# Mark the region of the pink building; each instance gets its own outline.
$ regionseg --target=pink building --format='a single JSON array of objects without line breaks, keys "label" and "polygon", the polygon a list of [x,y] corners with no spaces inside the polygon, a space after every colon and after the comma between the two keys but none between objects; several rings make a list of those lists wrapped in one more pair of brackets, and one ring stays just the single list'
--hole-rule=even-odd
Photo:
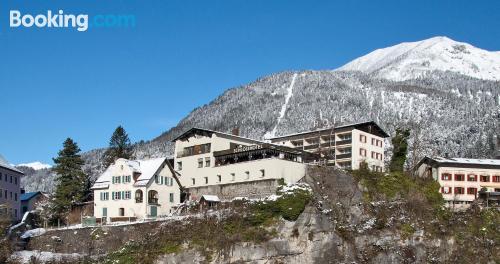
[{"label": "pink building", "polygon": [[24,174],[20,171],[11,165],[0,155],[0,216],[7,216],[15,220],[20,220],[22,216],[20,208],[21,207],[20,196],[21,195],[20,184],[21,178]]}]

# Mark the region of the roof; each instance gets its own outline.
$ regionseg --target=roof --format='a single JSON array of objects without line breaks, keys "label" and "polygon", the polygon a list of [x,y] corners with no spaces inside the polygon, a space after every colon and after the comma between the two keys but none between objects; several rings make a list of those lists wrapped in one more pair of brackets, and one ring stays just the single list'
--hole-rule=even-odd
[{"label": "roof", "polygon": [[[125,162],[133,172],[140,173],[140,176],[134,184],[134,186],[146,186],[156,173],[166,161],[166,157],[161,157],[163,158],[158,158],[146,160],[134,160],[118,159]],[[116,164],[112,164],[101,174],[92,187],[92,189],[97,189],[108,188],[109,184],[112,180],[112,176],[116,176],[112,172],[112,167]]]},{"label": "roof", "polygon": [[216,135],[228,138],[236,139],[247,142],[254,143],[265,143],[262,141],[256,140],[231,134],[202,128],[194,127],[186,131],[172,140],[172,142],[174,142],[180,139],[185,138],[189,136],[194,133],[205,134],[209,135],[216,134]]},{"label": "roof", "polygon": [[42,192],[38,191],[36,192],[30,192],[21,194],[20,199],[22,201],[27,201],[33,198],[39,194],[42,194]]},{"label": "roof", "polygon": [[202,196],[200,199],[201,201],[202,199],[209,202],[220,202],[220,198],[219,200],[218,196],[214,195],[202,195]]},{"label": "roof", "polygon": [[280,136],[269,138],[271,140],[303,135],[316,133],[320,132],[324,132],[331,131],[333,128],[335,131],[339,130],[349,128],[359,129],[366,132],[374,134],[374,132],[369,131],[365,131],[364,128],[367,128],[371,126],[371,128],[375,128],[376,132],[382,137],[389,137],[389,133],[388,135],[377,123],[373,121],[368,121],[370,122],[365,122],[349,124],[345,125],[337,126],[328,128],[302,132],[296,133]]},{"label": "roof", "polygon": [[496,168],[500,169],[500,159],[480,159],[458,158],[453,158],[435,157],[433,158],[429,157],[425,157],[418,163],[417,167],[424,163],[428,164],[432,166],[449,166],[467,168],[465,167],[480,168]]},{"label": "roof", "polygon": [[13,166],[0,154],[0,167],[2,167],[9,170],[19,173],[24,175],[24,173]]}]

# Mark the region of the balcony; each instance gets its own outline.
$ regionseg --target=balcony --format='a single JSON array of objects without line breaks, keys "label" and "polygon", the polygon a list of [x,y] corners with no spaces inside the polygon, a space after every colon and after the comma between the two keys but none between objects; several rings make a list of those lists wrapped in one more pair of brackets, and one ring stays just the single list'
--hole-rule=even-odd
[{"label": "balcony", "polygon": [[304,146],[304,150],[306,150],[315,149],[319,147],[319,144],[314,144],[312,145]]},{"label": "balcony", "polygon": [[347,139],[345,140],[337,141],[336,144],[336,146],[338,146],[352,144],[352,139]]},{"label": "balcony", "polygon": [[342,159],[347,159],[352,157],[352,153],[342,153],[344,154],[340,154],[336,155],[336,158],[337,160]]}]

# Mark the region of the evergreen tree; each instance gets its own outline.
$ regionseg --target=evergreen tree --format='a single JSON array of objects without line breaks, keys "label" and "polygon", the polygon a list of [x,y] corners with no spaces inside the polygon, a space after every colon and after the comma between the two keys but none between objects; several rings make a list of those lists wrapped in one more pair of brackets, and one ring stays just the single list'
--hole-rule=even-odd
[{"label": "evergreen tree", "polygon": [[104,162],[106,167],[113,163],[115,161],[120,158],[131,159],[132,157],[132,146],[129,139],[128,135],[125,130],[122,126],[118,126],[111,137],[109,144],[109,147],[104,154]]},{"label": "evergreen tree", "polygon": [[408,139],[410,136],[410,129],[405,129],[397,128],[395,136],[392,139],[393,151],[393,155],[389,167],[391,172],[401,171],[400,172],[404,171],[404,165],[406,161],[408,148]]},{"label": "evergreen tree", "polygon": [[63,144],[63,149],[58,152],[58,157],[53,159],[55,165],[52,170],[56,173],[56,189],[54,197],[54,208],[56,217],[61,219],[70,209],[73,204],[84,201],[90,192],[87,182],[88,182],[88,178],[82,169],[84,162],[80,155],[79,156],[80,149],[77,144],[71,138],[67,138]]}]

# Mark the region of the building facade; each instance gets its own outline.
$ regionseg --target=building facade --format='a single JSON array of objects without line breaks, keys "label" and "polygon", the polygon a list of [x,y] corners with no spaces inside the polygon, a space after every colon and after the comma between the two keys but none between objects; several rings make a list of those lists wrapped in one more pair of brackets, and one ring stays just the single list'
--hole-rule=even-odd
[{"label": "building facade", "polygon": [[374,122],[366,122],[311,131],[270,138],[270,141],[275,144],[313,153],[320,155],[322,161],[329,165],[334,165],[340,168],[347,169],[358,169],[360,164],[365,161],[368,164],[369,168],[375,171],[384,171],[384,139],[390,136],[385,131]]},{"label": "building facade", "polygon": [[[318,155],[284,146],[279,146],[261,141],[246,138],[236,135],[198,128],[192,128],[173,140],[175,144],[175,159],[174,168],[179,174],[179,182],[188,192],[198,188],[216,185],[233,185],[239,183],[251,183],[273,179],[282,179],[288,183],[296,182],[304,177],[307,163],[318,160]],[[214,193],[195,192],[197,194],[188,197],[192,200],[198,200],[203,195],[213,195]]]},{"label": "building facade", "polygon": [[454,158],[446,158],[440,157],[432,158],[426,157],[418,163],[416,170],[417,175],[421,177],[431,177],[440,183],[440,191],[448,206],[456,208],[461,208],[466,207],[478,197],[478,193],[482,190],[486,192],[500,192],[500,160],[494,159],[476,159]]},{"label": "building facade", "polygon": [[19,170],[12,166],[0,155],[0,215],[5,217],[10,218],[15,221],[20,220],[22,216],[20,211],[21,207],[20,197],[21,193],[20,182],[21,178],[24,174]]},{"label": "building facade", "polygon": [[111,165],[105,171],[97,180],[92,188],[94,192],[94,216],[105,221],[122,221],[149,218],[168,215],[172,212],[172,208],[180,202],[180,190],[176,176],[170,161],[165,158],[159,158],[148,160],[136,160],[118,159]]}]

